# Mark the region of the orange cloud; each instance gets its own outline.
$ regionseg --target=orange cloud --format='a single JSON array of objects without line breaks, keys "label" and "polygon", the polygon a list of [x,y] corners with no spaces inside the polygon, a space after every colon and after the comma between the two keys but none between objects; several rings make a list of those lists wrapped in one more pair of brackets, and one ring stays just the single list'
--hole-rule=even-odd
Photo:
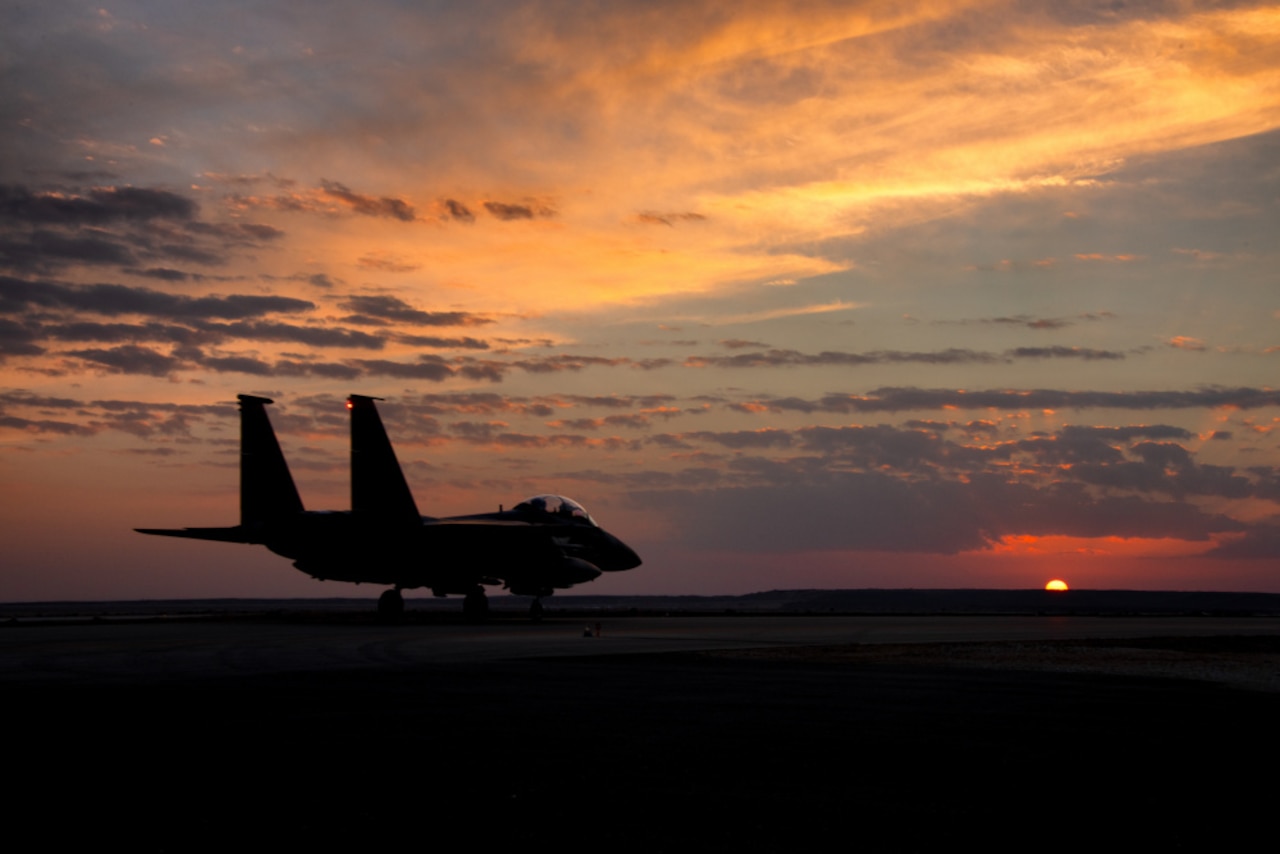
[{"label": "orange cloud", "polygon": [[1188,336],[1175,336],[1168,342],[1171,347],[1193,351],[1204,351],[1206,348],[1205,343],[1201,339]]},{"label": "orange cloud", "polygon": [[1041,536],[1024,535],[1004,537],[992,545],[990,551],[997,556],[1032,557],[1054,557],[1077,556],[1108,557],[1182,557],[1203,554],[1214,547],[1214,543],[1172,539],[1124,538],[1114,536],[1091,538],[1064,536]]},{"label": "orange cloud", "polygon": [[1086,261],[1119,262],[1129,262],[1142,259],[1142,256],[1129,254],[1078,253],[1074,256],[1077,260]]}]

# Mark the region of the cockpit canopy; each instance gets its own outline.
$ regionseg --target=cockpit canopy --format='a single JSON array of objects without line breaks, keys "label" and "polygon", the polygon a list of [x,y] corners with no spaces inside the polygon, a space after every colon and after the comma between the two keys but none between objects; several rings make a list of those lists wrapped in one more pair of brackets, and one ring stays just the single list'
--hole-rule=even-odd
[{"label": "cockpit canopy", "polygon": [[567,497],[551,494],[544,494],[531,497],[519,503],[512,509],[516,512],[536,516],[553,516],[560,520],[581,522],[595,527],[599,527],[587,511],[577,502]]}]

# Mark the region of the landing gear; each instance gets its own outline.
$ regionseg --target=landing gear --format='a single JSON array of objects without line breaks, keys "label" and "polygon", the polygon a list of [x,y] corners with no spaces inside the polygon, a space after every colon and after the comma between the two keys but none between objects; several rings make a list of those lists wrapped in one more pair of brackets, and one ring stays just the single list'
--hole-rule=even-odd
[{"label": "landing gear", "polygon": [[393,620],[400,618],[404,611],[404,603],[402,595],[398,588],[393,588],[383,592],[378,600],[377,611],[380,617],[384,619]]},{"label": "landing gear", "polygon": [[543,613],[543,607],[540,598],[534,598],[530,605],[529,614],[531,621],[538,622],[542,619]]},{"label": "landing gear", "polygon": [[483,622],[488,618],[489,604],[483,586],[478,586],[466,595],[463,605],[463,614],[467,621],[476,623]]}]

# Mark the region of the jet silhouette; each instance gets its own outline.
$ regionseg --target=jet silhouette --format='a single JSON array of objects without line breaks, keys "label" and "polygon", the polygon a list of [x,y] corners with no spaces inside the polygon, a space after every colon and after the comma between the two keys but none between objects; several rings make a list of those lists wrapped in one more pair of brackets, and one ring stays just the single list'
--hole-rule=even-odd
[{"label": "jet silhouette", "polygon": [[560,495],[537,495],[499,512],[442,518],[420,516],[372,397],[351,394],[346,403],[351,415],[351,511],[308,511],[304,507],[265,409],[272,399],[238,394],[241,415],[240,524],[229,528],[134,529],[145,534],[261,545],[293,561],[296,568],[318,579],[392,585],[379,599],[378,612],[396,616],[404,610],[402,589],[429,587],[435,596],[464,595],[464,614],[479,620],[489,611],[485,585],[499,585],[515,594],[532,596],[531,615],[541,616],[541,598],[609,572],[635,568],[642,562],[633,550],[598,525],[580,504]]}]

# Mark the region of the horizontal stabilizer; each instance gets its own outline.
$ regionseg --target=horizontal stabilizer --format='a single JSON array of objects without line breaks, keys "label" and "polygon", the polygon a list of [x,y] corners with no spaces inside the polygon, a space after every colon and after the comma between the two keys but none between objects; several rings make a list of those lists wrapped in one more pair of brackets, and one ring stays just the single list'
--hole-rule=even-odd
[{"label": "horizontal stabilizer", "polygon": [[166,529],[148,529],[138,528],[134,530],[140,533],[163,536],[231,542],[252,543],[256,542],[245,528],[241,526],[234,527],[200,528]]}]

